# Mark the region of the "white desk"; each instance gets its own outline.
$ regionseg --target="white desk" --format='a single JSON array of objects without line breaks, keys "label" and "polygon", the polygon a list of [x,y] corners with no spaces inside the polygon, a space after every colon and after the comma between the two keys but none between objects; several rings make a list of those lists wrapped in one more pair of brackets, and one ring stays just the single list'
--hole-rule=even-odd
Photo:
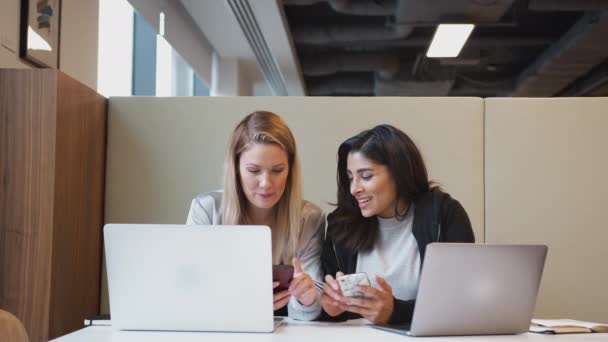
[{"label": "white desk", "polygon": [[374,329],[363,324],[350,324],[311,322],[296,322],[288,320],[273,333],[211,333],[189,332],[165,332],[115,331],[109,326],[90,326],[54,340],[52,342],[155,342],[166,341],[185,342],[214,341],[238,342],[242,341],[263,342],[278,341],[301,342],[320,342],[325,341],[338,342],[342,341],[351,342],[365,341],[370,342],[390,342],[395,341],[402,342],[406,340],[425,342],[441,341],[446,342],[462,342],[466,341],[481,342],[512,342],[529,341],[550,342],[601,341],[608,342],[608,333],[550,335],[529,333],[520,335],[479,336],[445,337],[433,337],[415,338]]}]

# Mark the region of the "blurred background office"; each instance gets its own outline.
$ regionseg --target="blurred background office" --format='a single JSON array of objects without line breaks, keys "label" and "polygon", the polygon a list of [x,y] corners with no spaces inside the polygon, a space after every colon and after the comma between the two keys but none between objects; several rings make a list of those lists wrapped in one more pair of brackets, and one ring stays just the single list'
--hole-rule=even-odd
[{"label": "blurred background office", "polygon": [[0,0],[0,309],[9,312],[12,327],[21,321],[31,342],[44,341],[81,328],[84,317],[109,312],[101,238],[103,223],[184,223],[190,199],[198,192],[220,188],[221,163],[229,132],[243,116],[258,108],[278,112],[294,130],[303,161],[304,195],[328,212],[335,201],[335,152],[340,141],[378,123],[390,123],[406,131],[421,148],[431,176],[458,198],[469,213],[478,242],[549,244],[549,253],[536,311],[539,318],[567,317],[604,322],[608,296],[604,261],[608,258],[606,222],[608,161],[606,128],[608,124],[608,0],[61,0]]}]

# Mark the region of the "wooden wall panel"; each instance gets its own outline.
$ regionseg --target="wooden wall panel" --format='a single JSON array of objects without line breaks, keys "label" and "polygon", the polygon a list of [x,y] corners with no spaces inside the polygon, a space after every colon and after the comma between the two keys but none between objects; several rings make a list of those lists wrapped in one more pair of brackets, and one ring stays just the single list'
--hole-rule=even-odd
[{"label": "wooden wall panel", "polygon": [[41,70],[33,70],[26,73],[12,70],[0,71],[0,178],[2,182],[0,194],[0,307],[12,313],[22,321],[32,342],[46,340],[49,323],[48,319],[50,292],[54,188],[55,152],[55,118],[53,112],[56,105],[56,72]]},{"label": "wooden wall panel", "polygon": [[0,293],[0,308],[13,313],[22,321],[32,342],[47,340],[82,327],[83,318],[97,313],[99,300],[101,233],[103,213],[103,189],[105,164],[105,99],[67,76],[52,70],[0,70]]},{"label": "wooden wall panel", "polygon": [[59,337],[67,332],[82,328],[83,318],[99,314],[100,273],[104,191],[105,153],[106,100],[94,91],[64,74],[59,73],[58,78],[57,123],[56,142],[54,228],[49,338]]}]

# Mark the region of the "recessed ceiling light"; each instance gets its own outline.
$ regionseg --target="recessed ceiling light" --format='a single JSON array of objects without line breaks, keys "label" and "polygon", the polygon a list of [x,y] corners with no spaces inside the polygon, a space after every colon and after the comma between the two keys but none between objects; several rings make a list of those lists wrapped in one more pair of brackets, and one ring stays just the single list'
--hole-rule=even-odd
[{"label": "recessed ceiling light", "polygon": [[437,28],[434,36],[426,55],[427,57],[436,58],[444,58],[457,57],[469,36],[474,28],[474,24],[440,24]]}]

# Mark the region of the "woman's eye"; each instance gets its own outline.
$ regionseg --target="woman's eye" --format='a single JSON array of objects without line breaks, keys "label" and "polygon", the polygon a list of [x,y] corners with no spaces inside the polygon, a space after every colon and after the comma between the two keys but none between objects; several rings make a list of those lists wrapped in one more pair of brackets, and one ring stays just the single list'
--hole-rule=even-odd
[{"label": "woman's eye", "polygon": [[275,169],[271,171],[274,172],[272,173],[279,174],[281,173],[285,170],[283,169]]},{"label": "woman's eye", "polygon": [[249,172],[253,174],[256,174],[260,172],[260,170],[256,169],[248,169],[248,173]]},{"label": "woman's eye", "polygon": [[367,181],[369,180],[374,176],[370,175],[362,175],[361,179],[362,177],[362,179]]}]

